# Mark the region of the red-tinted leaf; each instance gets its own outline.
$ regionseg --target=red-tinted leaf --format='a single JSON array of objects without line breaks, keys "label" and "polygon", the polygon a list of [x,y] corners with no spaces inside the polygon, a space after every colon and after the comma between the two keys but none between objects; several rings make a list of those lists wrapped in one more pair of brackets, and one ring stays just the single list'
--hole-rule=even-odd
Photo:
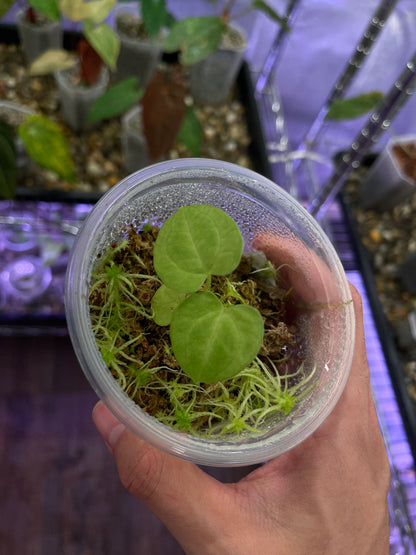
[{"label": "red-tinted leaf", "polygon": [[77,46],[77,51],[80,61],[80,77],[81,81],[87,83],[88,85],[92,85],[96,83],[99,77],[102,65],[102,61],[100,57],[90,44],[85,39],[81,39]]},{"label": "red-tinted leaf", "polygon": [[165,72],[158,71],[151,80],[141,101],[143,108],[143,126],[148,148],[151,163],[158,161],[172,147],[180,128],[186,111],[186,107],[184,101],[186,90],[180,66],[178,65],[170,66]]},{"label": "red-tinted leaf", "polygon": [[32,7],[28,7],[26,11],[26,17],[29,22],[33,24],[35,24],[36,20],[34,9]]}]

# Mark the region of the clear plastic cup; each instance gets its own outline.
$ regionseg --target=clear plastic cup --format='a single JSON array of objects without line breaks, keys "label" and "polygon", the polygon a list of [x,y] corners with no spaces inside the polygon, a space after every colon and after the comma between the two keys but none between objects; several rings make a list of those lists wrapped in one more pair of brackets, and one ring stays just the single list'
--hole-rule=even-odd
[{"label": "clear plastic cup", "polygon": [[[74,348],[82,368],[95,391],[113,413],[135,433],[155,446],[167,452],[202,465],[223,466],[240,466],[264,462],[292,448],[310,436],[332,411],[342,392],[349,373],[354,345],[354,315],[349,286],[341,263],[330,241],[315,220],[289,195],[273,182],[250,170],[222,161],[199,159],[181,159],[156,164],[130,175],[104,195],[91,212],[78,235],[68,265],[65,294],[68,327]],[[140,228],[143,223],[150,221],[160,224],[182,206],[201,203],[219,206],[237,222],[244,238],[246,251],[261,248],[280,268],[279,275],[289,286],[293,286],[299,306],[306,307],[299,316],[306,369],[316,368],[313,378],[317,385],[299,402],[288,416],[268,422],[262,433],[251,436],[238,436],[220,440],[196,437],[161,424],[157,419],[147,414],[124,393],[110,373],[100,354],[91,329],[88,301],[90,276],[98,254],[123,236],[123,228],[129,224]]]}]

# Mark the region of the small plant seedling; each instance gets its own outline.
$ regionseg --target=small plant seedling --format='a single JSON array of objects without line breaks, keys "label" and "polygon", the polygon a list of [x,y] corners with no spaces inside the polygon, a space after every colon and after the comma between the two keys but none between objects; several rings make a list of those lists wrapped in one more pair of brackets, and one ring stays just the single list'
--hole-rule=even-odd
[{"label": "small plant seedling", "polygon": [[106,64],[113,72],[116,68],[116,64],[120,50],[120,42],[116,33],[105,21],[116,3],[116,0],[95,0],[91,2],[82,0],[60,0],[59,4],[54,0],[31,0],[31,4],[37,9],[43,9],[44,14],[46,5],[54,5],[58,11],[58,17],[63,16],[75,23],[81,23],[83,36],[77,46],[77,56],[69,56],[65,50],[59,49],[47,50],[32,63],[29,71],[31,75],[41,75],[67,69],[79,62],[79,78],[82,84],[90,86],[97,82],[100,74],[102,63]]},{"label": "small plant seedling", "polygon": [[139,227],[127,226],[123,239],[112,244],[98,256],[91,277],[89,300],[92,332],[104,362],[122,390],[149,415],[167,426],[198,437],[224,439],[261,434],[291,413],[313,388],[316,368],[306,364],[298,321],[298,313],[289,289],[280,283],[278,269],[273,269],[264,254],[259,251],[243,253],[244,241],[236,222],[219,208],[199,204],[181,208],[160,227],[145,222]]},{"label": "small plant seedling", "polygon": [[219,208],[208,205],[183,206],[163,224],[154,247],[154,267],[163,284],[152,305],[156,322],[170,323],[170,334],[173,352],[184,371],[196,382],[216,382],[230,378],[246,367],[256,356],[262,344],[264,327],[262,317],[256,309],[246,304],[224,304],[210,289],[212,275],[228,275],[239,265],[244,243],[240,231],[234,220]]},{"label": "small plant seedling", "polygon": [[[192,65],[204,59],[218,48],[227,30],[227,27],[231,19],[231,12],[234,4],[234,0],[223,0],[220,16],[207,16],[187,17],[170,24],[170,33],[165,37],[164,48],[166,52],[180,52],[179,58],[182,64],[187,65]],[[240,15],[240,17],[251,10],[257,10],[263,12],[268,18],[282,26],[283,29],[288,30],[286,18],[282,17],[263,0],[251,0]],[[216,3],[216,0],[210,0],[211,2]],[[157,0],[163,2],[166,0]]]}]

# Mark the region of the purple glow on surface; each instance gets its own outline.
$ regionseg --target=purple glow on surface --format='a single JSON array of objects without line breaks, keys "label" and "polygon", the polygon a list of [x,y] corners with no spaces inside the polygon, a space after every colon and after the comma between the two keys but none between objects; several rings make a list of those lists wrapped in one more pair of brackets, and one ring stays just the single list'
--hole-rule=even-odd
[{"label": "purple glow on surface", "polygon": [[359,291],[363,299],[364,325],[366,341],[368,362],[370,367],[372,388],[380,425],[386,445],[391,465],[392,479],[389,496],[391,547],[390,554],[407,554],[411,555],[416,553],[416,472],[412,455],[407,439],[399,409],[371,311],[362,279],[359,271],[347,271],[347,278]]},{"label": "purple glow on surface", "polygon": [[52,278],[52,274],[50,268],[43,265],[42,259],[34,256],[28,256],[26,257],[17,259],[7,265],[0,275],[0,280],[5,293],[14,297],[23,299],[27,301],[32,300],[41,295],[47,288],[51,282]]}]

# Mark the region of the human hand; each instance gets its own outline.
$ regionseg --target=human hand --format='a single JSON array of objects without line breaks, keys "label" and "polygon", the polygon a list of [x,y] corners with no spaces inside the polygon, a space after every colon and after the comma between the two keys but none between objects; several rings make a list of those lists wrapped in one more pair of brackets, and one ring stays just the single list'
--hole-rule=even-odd
[{"label": "human hand", "polygon": [[389,553],[389,534],[387,496],[390,479],[389,466],[372,399],[369,370],[366,356],[360,294],[351,286],[356,318],[356,334],[354,354],[350,375],[342,396],[331,414],[315,433],[299,445],[257,469],[236,484],[222,484],[193,464],[162,452],[143,441],[123,426],[100,401],[93,410],[93,419],[115,460],[121,481],[127,490],[147,505],[170,530],[188,555],[240,555],[260,553],[264,555],[333,554],[381,555]]}]

